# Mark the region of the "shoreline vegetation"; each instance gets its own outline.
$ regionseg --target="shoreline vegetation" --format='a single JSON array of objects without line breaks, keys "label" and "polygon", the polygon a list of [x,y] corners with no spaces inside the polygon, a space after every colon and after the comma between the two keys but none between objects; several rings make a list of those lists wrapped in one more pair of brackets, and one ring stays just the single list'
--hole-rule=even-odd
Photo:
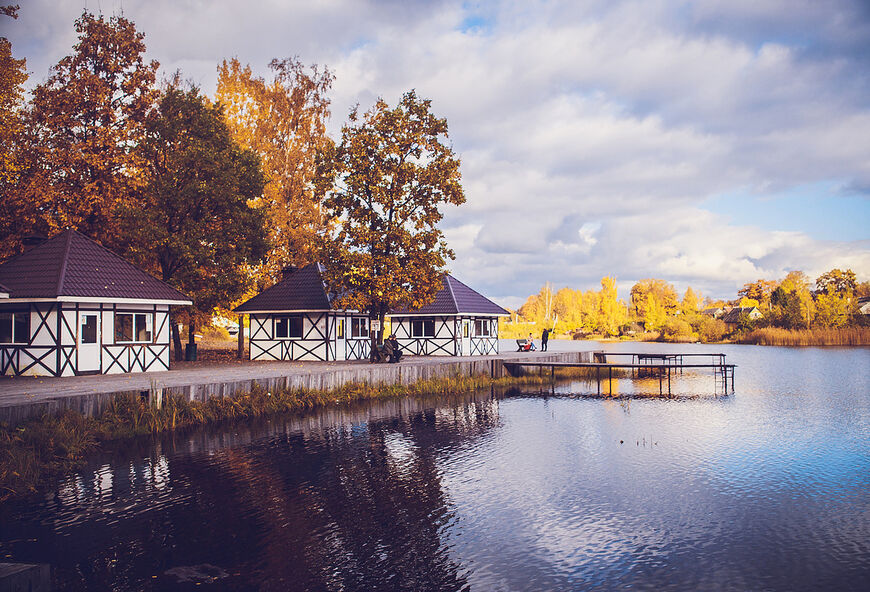
[{"label": "shoreline vegetation", "polygon": [[[589,341],[626,342],[700,343],[711,344],[736,344],[778,346],[870,346],[870,327],[820,328],[813,329],[793,330],[770,327],[764,327],[736,334],[732,338],[715,341],[700,341],[689,338],[681,339],[667,339],[661,333],[648,332],[630,336],[611,337],[600,335],[588,335],[581,339]],[[573,338],[553,335],[550,340],[571,340]]]},{"label": "shoreline vegetation", "polygon": [[508,318],[499,321],[499,335],[505,338],[541,337],[543,328],[551,331],[551,337],[568,336],[577,339],[611,338],[638,341],[660,341],[674,343],[741,343],[783,345],[870,345],[870,310],[870,281],[859,282],[853,270],[832,269],[812,281],[804,272],[792,271],[780,280],[759,280],[745,284],[731,301],[704,298],[689,286],[681,299],[673,285],[662,279],[651,278],[638,281],[631,289],[629,301],[618,299],[615,278],[607,277],[601,279],[601,290],[578,290],[567,287],[556,290],[548,282]]},{"label": "shoreline vegetation", "polygon": [[[53,484],[63,475],[81,469],[103,443],[235,420],[261,418],[369,400],[408,396],[412,397],[463,394],[486,387],[549,383],[550,378],[531,375],[494,379],[485,375],[458,376],[421,381],[411,385],[384,385],[350,384],[334,390],[283,390],[271,392],[257,386],[249,392],[221,398],[213,397],[205,401],[190,401],[181,395],[166,395],[159,408],[155,400],[147,401],[133,394],[115,396],[104,413],[96,418],[69,410],[56,415],[33,418],[13,427],[0,422],[0,502],[36,494]],[[560,372],[559,377],[587,376],[583,369],[568,369]]]}]

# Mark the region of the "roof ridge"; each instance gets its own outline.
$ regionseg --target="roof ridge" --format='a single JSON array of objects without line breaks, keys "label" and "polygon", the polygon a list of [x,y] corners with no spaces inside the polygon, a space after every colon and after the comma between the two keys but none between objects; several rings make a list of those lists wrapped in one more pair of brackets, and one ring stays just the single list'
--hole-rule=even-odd
[{"label": "roof ridge", "polygon": [[69,258],[70,251],[73,233],[76,232],[72,229],[68,229],[64,232],[67,234],[66,239],[66,243],[61,261],[56,287],[56,292],[58,295],[62,295],[62,290]]},{"label": "roof ridge", "polygon": [[455,280],[448,272],[445,276],[445,282],[447,285],[450,292],[450,295],[457,313],[459,312],[459,305],[456,299],[456,297],[451,284],[450,280],[453,279]]}]

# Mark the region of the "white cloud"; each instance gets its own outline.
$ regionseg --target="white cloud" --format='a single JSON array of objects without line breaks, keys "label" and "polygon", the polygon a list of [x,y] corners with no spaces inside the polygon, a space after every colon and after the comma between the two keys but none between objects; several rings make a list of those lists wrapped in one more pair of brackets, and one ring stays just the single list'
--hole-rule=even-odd
[{"label": "white cloud", "polygon": [[[836,266],[851,267],[863,279],[870,277],[870,241],[836,242],[814,239],[812,226],[790,232],[778,231],[776,219],[733,221],[700,208],[707,198],[736,191],[766,193],[832,180],[854,187],[870,187],[870,71],[866,70],[870,16],[857,2],[811,3],[704,0],[687,7],[681,2],[486,2],[475,5],[459,2],[261,2],[239,10],[237,2],[126,1],[124,11],[145,32],[150,56],[161,61],[166,72],[179,67],[211,92],[219,60],[235,55],[263,73],[270,58],[297,55],[305,62],[327,64],[336,73],[331,130],[337,134],[349,108],[359,102],[364,110],[380,95],[393,102],[410,87],[433,100],[433,111],[449,120],[453,145],[460,155],[468,204],[445,211],[444,228],[457,257],[452,269],[458,277],[505,303],[520,300],[546,282],[594,289],[603,275],[617,275],[621,287],[643,277],[663,277],[682,289],[688,283],[713,296],[734,297],[735,287],[760,277],[775,278],[792,269],[803,269],[811,276]],[[25,55],[38,80],[72,46],[77,5],[34,0],[22,9],[22,18],[7,27],[17,55]],[[483,26],[465,31],[462,23],[471,16],[483,18]],[[870,204],[855,215],[870,218]]]}]

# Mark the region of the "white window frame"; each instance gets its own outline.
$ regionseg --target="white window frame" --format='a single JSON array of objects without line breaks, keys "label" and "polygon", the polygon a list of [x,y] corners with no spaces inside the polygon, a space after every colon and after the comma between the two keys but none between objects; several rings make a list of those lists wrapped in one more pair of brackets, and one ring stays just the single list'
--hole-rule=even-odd
[{"label": "white window frame", "polygon": [[[114,325],[113,329],[115,344],[137,344],[154,343],[154,312],[125,311],[116,311],[114,315]],[[124,339],[119,334],[118,327],[119,319],[124,316],[132,316],[130,327],[131,329],[131,339]],[[145,325],[144,329],[149,334],[149,339],[136,339],[142,329],[139,323],[144,320]]]},{"label": "white window frame", "polygon": [[[300,339],[304,339],[304,315],[277,315],[273,317],[273,328],[275,339],[285,340]],[[279,335],[279,322],[283,320],[287,320],[287,326],[286,335]],[[291,330],[293,325],[292,320],[298,320],[298,335],[294,335]]]},{"label": "white window frame", "polygon": [[350,337],[353,339],[368,339],[370,335],[369,332],[368,318],[364,317],[351,317],[351,328]]},{"label": "white window frame", "polygon": [[[414,338],[435,338],[435,319],[411,319],[411,336]],[[427,333],[426,328],[431,326],[431,333]]]},{"label": "white window frame", "polygon": [[492,337],[491,319],[475,319],[474,324],[474,335],[477,337]]},{"label": "white window frame", "polygon": [[[10,341],[4,341],[0,342],[5,345],[25,345],[30,343],[30,312],[18,311],[10,311],[8,312],[0,312],[0,318],[4,319],[7,318],[11,324],[10,331]],[[16,319],[23,319],[24,331],[25,335],[19,335],[18,323],[16,323]]]}]

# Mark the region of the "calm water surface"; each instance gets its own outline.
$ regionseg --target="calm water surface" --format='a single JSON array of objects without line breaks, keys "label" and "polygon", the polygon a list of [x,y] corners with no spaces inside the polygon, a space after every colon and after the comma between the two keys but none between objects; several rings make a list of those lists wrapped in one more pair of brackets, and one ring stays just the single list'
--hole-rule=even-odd
[{"label": "calm water surface", "polygon": [[125,590],[201,589],[272,590],[870,590],[870,348],[791,348],[550,342],[552,351],[572,347],[635,351],[723,351],[737,365],[735,393],[724,396],[710,374],[684,374],[673,381],[673,399],[643,399],[632,395],[658,391],[658,380],[619,380],[614,383],[615,400],[580,397],[596,388],[594,383],[560,383],[553,389],[477,394],[443,399],[392,400],[261,422],[221,426],[126,444],[104,452],[89,469],[68,478],[46,497],[0,506],[0,555],[7,561],[51,563],[60,589]]}]

